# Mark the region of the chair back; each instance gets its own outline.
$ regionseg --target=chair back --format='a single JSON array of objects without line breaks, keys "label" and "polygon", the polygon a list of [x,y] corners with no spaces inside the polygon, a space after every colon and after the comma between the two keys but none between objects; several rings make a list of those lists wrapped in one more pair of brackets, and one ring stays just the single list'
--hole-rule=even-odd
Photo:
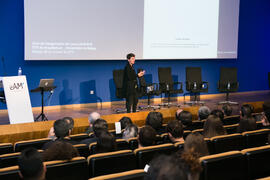
[{"label": "chair back", "polygon": [[186,81],[188,82],[192,82],[190,83],[197,82],[195,83],[200,84],[202,81],[202,77],[201,68],[199,67],[186,67]]},{"label": "chair back", "polygon": [[248,171],[247,171],[249,179],[255,179],[265,177],[270,175],[270,168],[269,164],[270,160],[270,145],[266,145],[268,146],[264,146],[253,148],[245,149],[240,152],[246,156],[248,168]]},{"label": "chair back", "polygon": [[172,85],[173,84],[173,80],[171,71],[171,67],[159,67],[158,69],[158,73],[159,83],[162,84],[168,84]]},{"label": "chair back", "polygon": [[69,136],[71,140],[75,141],[79,141],[78,142],[85,139],[89,138],[89,135],[85,133],[79,133],[81,134],[77,134],[71,135]]},{"label": "chair back", "polygon": [[235,150],[240,150],[244,149],[244,140],[242,135],[238,133],[234,134],[233,134],[218,136],[210,138],[213,144],[215,154],[216,153],[220,153]]},{"label": "chair back", "polygon": [[113,78],[116,88],[116,97],[122,99],[120,98],[124,98],[123,87],[124,74],[124,70],[122,69],[118,69],[120,70],[113,70]]},{"label": "chair back", "polygon": [[146,164],[149,164],[152,159],[157,156],[161,154],[165,154],[169,155],[177,151],[178,150],[173,144],[169,143],[165,144],[151,146],[139,148],[134,150],[134,153],[136,157],[137,161],[137,168],[144,168]]},{"label": "chair back", "polygon": [[268,134],[270,133],[270,129],[261,129],[259,130],[243,132],[242,135],[243,135],[246,147],[246,148],[250,148],[255,147],[267,145],[265,144],[268,143]]},{"label": "chair back", "polygon": [[107,153],[101,153],[93,155],[91,155],[87,158],[89,169],[90,177],[95,177],[97,176],[109,174],[122,172],[130,170],[136,169],[136,160],[134,155],[131,150],[121,150],[123,151],[119,151]]},{"label": "chair back", "polygon": [[227,125],[238,124],[240,120],[240,115],[232,115],[230,116],[225,116],[223,120],[222,121],[224,125]]},{"label": "chair back", "polygon": [[0,168],[4,168],[7,167],[18,165],[18,159],[21,153],[19,152],[15,153],[12,153],[0,155]]},{"label": "chair back", "polygon": [[228,82],[232,83],[236,83],[238,82],[237,77],[237,68],[231,67],[221,67],[220,70],[220,82],[228,83]]},{"label": "chair back", "polygon": [[19,167],[17,166],[10,166],[12,167],[1,168],[0,171],[0,179],[3,180],[1,179],[6,180],[21,180],[20,176],[19,175]]},{"label": "chair back", "polygon": [[78,151],[80,155],[81,156],[87,158],[90,154],[89,147],[85,144],[77,144],[72,146],[75,147]]},{"label": "chair back", "polygon": [[29,140],[16,142],[14,145],[14,151],[16,152],[20,152],[25,149],[29,147],[32,147],[38,149],[42,149],[42,146],[46,143],[52,140],[49,138],[41,138],[43,139],[39,139]]},{"label": "chair back", "polygon": [[202,163],[203,170],[200,176],[200,180],[229,180],[227,179],[234,180],[246,180],[246,175],[247,169],[246,160],[243,154],[239,151],[231,151],[229,152],[228,152],[212,155],[201,157],[200,159],[201,165]]},{"label": "chair back", "polygon": [[144,180],[144,175],[145,177],[146,173],[143,169],[135,169],[137,170],[126,171],[126,172],[117,173],[101,176],[96,177],[94,178],[89,179],[91,180],[117,180],[115,179],[120,180]]},{"label": "chair back", "polygon": [[83,180],[88,179],[89,175],[88,174],[87,162],[85,158],[83,157],[76,157],[69,161],[58,160],[54,161],[50,161],[44,162],[46,166],[47,169],[46,174],[46,179],[49,180],[53,179],[56,180],[65,180],[70,179]]},{"label": "chair back", "polygon": [[13,147],[12,143],[0,143],[0,155],[9,153],[13,153]]}]

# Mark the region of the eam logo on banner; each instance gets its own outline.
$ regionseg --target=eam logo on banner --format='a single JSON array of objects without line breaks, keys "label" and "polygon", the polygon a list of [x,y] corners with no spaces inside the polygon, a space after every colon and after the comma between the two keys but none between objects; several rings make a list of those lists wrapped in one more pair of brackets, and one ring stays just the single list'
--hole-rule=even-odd
[{"label": "eam logo on banner", "polygon": [[22,82],[20,83],[14,83],[11,85],[9,87],[10,90],[15,90],[24,89],[24,83]]}]

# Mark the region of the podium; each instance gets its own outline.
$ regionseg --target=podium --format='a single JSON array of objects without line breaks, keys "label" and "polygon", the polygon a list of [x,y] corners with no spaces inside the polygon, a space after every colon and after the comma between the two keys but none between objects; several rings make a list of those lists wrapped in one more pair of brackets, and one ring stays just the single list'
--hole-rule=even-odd
[{"label": "podium", "polygon": [[[41,121],[48,121],[48,120],[45,114],[44,113],[44,92],[51,91],[55,89],[57,87],[52,85],[54,80],[53,79],[42,79],[41,78],[39,87],[36,88],[31,90],[31,92],[40,92],[41,94],[41,112],[35,119],[35,121],[39,121],[39,120],[41,117]],[[46,82],[49,80],[50,82],[51,83]]]},{"label": "podium", "polygon": [[10,124],[25,123],[34,122],[32,108],[31,104],[30,99],[27,82],[26,80],[26,76],[22,75],[23,76],[18,76],[0,77],[0,87],[4,87],[4,93],[5,101],[7,105],[8,113]]}]

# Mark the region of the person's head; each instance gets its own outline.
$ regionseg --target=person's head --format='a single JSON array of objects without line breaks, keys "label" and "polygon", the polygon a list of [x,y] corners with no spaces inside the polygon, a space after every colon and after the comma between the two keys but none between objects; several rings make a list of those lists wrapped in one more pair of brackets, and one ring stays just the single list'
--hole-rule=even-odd
[{"label": "person's head", "polygon": [[211,114],[211,115],[215,115],[215,116],[219,117],[219,118],[222,122],[224,118],[224,113],[220,110],[218,109],[216,109],[212,111]]},{"label": "person's head", "polygon": [[42,158],[39,152],[34,148],[27,148],[21,152],[21,154],[18,159],[18,164],[20,172],[19,173],[20,177],[24,179],[33,180],[41,180],[45,179],[46,170],[46,166],[43,163]]},{"label": "person's head", "polygon": [[163,117],[163,115],[159,112],[149,112],[149,113],[146,119],[146,123],[145,124],[150,126],[154,128],[157,131],[161,129],[162,129]]},{"label": "person's head", "polygon": [[139,132],[139,136],[138,141],[139,141],[139,145],[144,147],[145,146],[150,146],[155,144],[156,137],[157,133],[156,133],[155,129],[154,129],[150,126],[147,125],[145,126],[141,128],[140,128]]},{"label": "person's head", "polygon": [[233,110],[231,106],[227,104],[226,104],[222,107],[223,113],[224,111],[225,116],[231,116],[232,114],[232,110]]},{"label": "person's head", "polygon": [[68,122],[70,131],[74,128],[74,122],[73,118],[69,117],[63,117],[65,118],[61,118],[67,121]]},{"label": "person's head", "polygon": [[135,63],[135,54],[133,53],[129,53],[129,55],[128,53],[126,57],[128,61],[131,66]]},{"label": "person's head", "polygon": [[145,176],[145,180],[188,180],[188,168],[185,162],[183,161],[179,158],[173,156],[161,155],[155,158],[150,162],[150,166]]},{"label": "person's head", "polygon": [[69,136],[70,132],[71,132],[70,130],[70,126],[68,122],[66,121],[68,120],[63,119],[59,119],[55,121],[54,124],[54,131],[55,135],[57,138],[58,139],[59,139]]},{"label": "person's head", "polygon": [[199,120],[202,120],[207,119],[210,114],[210,109],[206,106],[201,106],[198,111]]},{"label": "person's head", "polygon": [[184,152],[188,152],[192,154],[197,158],[208,155],[209,154],[207,145],[205,141],[204,142],[204,138],[200,133],[196,132],[197,133],[192,133],[187,136],[185,140],[184,148]]},{"label": "person's head", "polygon": [[97,139],[97,153],[111,152],[116,150],[116,140],[114,136],[110,133],[108,131],[102,130],[104,131],[101,131],[100,135]]},{"label": "person's head", "polygon": [[205,123],[204,124],[203,130],[204,136],[204,137],[209,138],[216,136],[223,135],[227,134],[225,128],[224,129],[223,124],[218,116],[212,115],[210,115],[207,119]]},{"label": "person's head", "polygon": [[177,121],[178,120],[185,126],[183,127],[187,127],[191,125],[192,123],[192,114],[190,112],[186,111],[182,111],[182,113],[181,111],[177,117]]},{"label": "person's head", "polygon": [[43,160],[45,161],[62,160],[70,160],[75,157],[78,157],[79,155],[78,150],[69,143],[64,141],[56,141],[52,143],[50,147],[43,152]]},{"label": "person's head", "polygon": [[97,119],[94,123],[93,126],[93,130],[96,137],[98,137],[100,134],[100,132],[106,130],[104,131],[108,131],[108,125],[106,121],[106,120],[99,118],[101,119]]},{"label": "person's head", "polygon": [[241,106],[241,112],[240,112],[242,117],[252,117],[253,109],[254,109],[252,105],[248,104],[245,104]]},{"label": "person's head", "polygon": [[127,126],[124,130],[122,134],[123,134],[122,138],[125,139],[134,138],[132,137],[137,137],[138,133],[138,128],[135,124],[131,124]]},{"label": "person's head", "polygon": [[169,122],[167,126],[167,130],[169,137],[173,143],[174,142],[178,140],[176,139],[180,139],[183,138],[183,125],[177,120],[173,120]]},{"label": "person's head", "polygon": [[266,101],[265,103],[264,101],[263,108],[264,114],[267,119],[268,123],[270,120],[270,101]]},{"label": "person's head", "polygon": [[90,113],[88,117],[89,125],[91,127],[92,127],[94,122],[98,119],[100,118],[100,114],[97,112],[93,112],[91,113]]},{"label": "person's head", "polygon": [[130,118],[128,117],[122,117],[119,121],[121,125],[121,129],[125,129],[128,125],[132,124],[132,122]]},{"label": "person's head", "polygon": [[257,128],[257,126],[255,118],[251,117],[244,117],[240,119],[239,124],[237,131],[240,133],[247,131],[249,131],[256,130]]}]

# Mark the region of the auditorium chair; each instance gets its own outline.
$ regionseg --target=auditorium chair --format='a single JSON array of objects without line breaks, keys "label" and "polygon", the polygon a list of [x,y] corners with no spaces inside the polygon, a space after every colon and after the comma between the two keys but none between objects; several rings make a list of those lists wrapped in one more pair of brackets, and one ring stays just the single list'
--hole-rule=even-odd
[{"label": "auditorium chair", "polygon": [[248,178],[251,179],[255,179],[265,177],[270,175],[270,168],[269,164],[270,160],[270,145],[266,145],[268,146],[264,146],[253,148],[245,149],[241,151],[245,156],[247,160],[248,169],[247,174],[248,172]]},{"label": "auditorium chair", "polygon": [[184,142],[177,142],[175,144],[174,142],[174,146],[178,149],[176,150],[180,150],[183,151],[184,147]]},{"label": "auditorium chair", "polygon": [[80,155],[81,156],[87,158],[90,154],[89,147],[85,144],[77,144],[72,146],[75,147],[78,151]]},{"label": "auditorium chair", "polygon": [[89,135],[85,133],[79,133],[81,134],[77,134],[71,135],[69,136],[71,140],[73,140],[79,142],[82,140],[89,138]]},{"label": "auditorium chair", "polygon": [[14,151],[13,152],[13,147],[12,143],[0,143],[0,155],[9,153],[13,153]]},{"label": "auditorium chair", "polygon": [[[18,159],[21,153],[22,152],[18,152],[14,153],[11,153],[0,155],[0,168],[3,168],[13,166],[18,165]],[[42,150],[37,150],[41,153],[44,151]]]},{"label": "auditorium chair", "polygon": [[240,115],[233,115],[229,116],[225,116],[223,120],[222,119],[223,125],[227,125],[238,124],[240,120]]},{"label": "auditorium chair", "polygon": [[52,140],[49,138],[43,138],[41,139],[28,140],[24,141],[19,141],[14,144],[14,152],[20,152],[25,149],[29,147],[32,147],[38,149],[42,149],[42,146],[46,143]]},{"label": "auditorium chair", "polygon": [[206,144],[208,149],[209,155],[214,154],[215,154],[215,152],[214,148],[213,143],[210,138],[204,138],[204,140]]},{"label": "auditorium chair", "polygon": [[[146,83],[145,77],[143,76],[138,78],[139,80],[139,97],[147,96],[147,107],[144,108],[147,109],[151,108],[156,109],[160,109],[160,106],[154,105],[150,105],[150,98],[153,96],[157,96],[161,94],[161,92],[157,83]],[[141,105],[140,108],[143,108]]]},{"label": "auditorium chair", "polygon": [[170,103],[170,98],[172,94],[176,94],[183,93],[183,87],[182,82],[174,82],[171,70],[171,67],[159,67],[158,70],[159,85],[160,93],[163,93],[168,96],[168,103],[161,104],[161,105],[165,105],[169,106],[173,104]]},{"label": "auditorium chair", "polygon": [[43,163],[45,164],[47,169],[46,172],[46,180],[74,180],[72,179],[80,180],[84,180],[89,178],[87,163],[86,159],[83,157],[76,157],[71,160],[64,160],[48,161]]},{"label": "auditorium chair", "polygon": [[204,104],[204,102],[198,100],[198,95],[203,92],[208,92],[208,82],[202,81],[202,77],[201,68],[199,67],[186,67],[186,89],[190,94],[194,94],[194,101],[186,102],[184,103],[189,104]]},{"label": "auditorium chair", "polygon": [[237,79],[237,68],[225,67],[221,67],[220,70],[220,78],[218,82],[218,88],[219,92],[225,92],[226,94],[226,100],[221,102],[218,103],[220,104],[239,104],[236,102],[229,101],[229,93],[238,91],[239,85],[239,83]]},{"label": "auditorium chair", "polygon": [[157,145],[152,146],[142,147],[134,150],[134,153],[136,157],[137,161],[137,168],[144,168],[146,164],[149,164],[152,159],[157,156],[161,154],[164,154],[169,155],[177,151],[178,150],[173,144],[169,143],[165,144]]},{"label": "auditorium chair", "polygon": [[198,129],[202,129],[205,121],[207,120],[195,120],[193,121],[192,122],[191,129],[194,130]]},{"label": "auditorium chair", "polygon": [[193,133],[197,133],[195,132],[202,134],[203,136],[203,129],[196,129],[191,132]]},{"label": "auditorium chair", "polygon": [[144,180],[144,176],[145,178],[146,172],[142,169],[135,169],[137,170],[132,170],[124,172],[111,174],[107,175],[100,176],[89,179],[91,180]]},{"label": "auditorium chair", "polygon": [[132,170],[136,169],[136,160],[134,155],[131,150],[121,150],[123,151],[118,151],[106,153],[101,153],[88,156],[87,160],[89,169],[90,177],[94,177],[104,175]]},{"label": "auditorium chair", "polygon": [[220,153],[235,150],[240,150],[244,149],[244,140],[242,135],[238,133],[234,134],[231,134],[227,135],[217,136],[210,138],[211,142],[212,142],[214,151],[216,153]]},{"label": "auditorium chair", "polygon": [[19,152],[15,153],[12,153],[0,155],[0,168],[3,168],[13,166],[18,165],[18,157],[19,157],[21,153]]},{"label": "auditorium chair", "polygon": [[130,138],[128,139],[129,147],[131,150],[137,149],[138,147],[138,138],[136,137],[132,138]]},{"label": "auditorium chair", "polygon": [[[129,144],[126,140],[122,139],[116,139],[116,149],[117,151],[124,150],[129,150],[130,148]],[[97,152],[97,142],[94,142],[89,145],[90,154],[96,154]]]},{"label": "auditorium chair", "polygon": [[268,143],[268,134],[270,133],[270,129],[261,129],[259,130],[243,132],[242,134],[244,138],[246,148],[250,148],[255,147],[267,145],[265,144]]},{"label": "auditorium chair", "polygon": [[19,167],[17,166],[10,166],[12,167],[0,168],[0,179],[3,180],[21,180],[20,176],[19,175]]},{"label": "auditorium chair", "polygon": [[228,135],[229,134],[233,134],[237,133],[237,129],[239,125],[240,124],[233,124],[231,125],[225,125],[223,126],[226,130]]},{"label": "auditorium chair", "polygon": [[[124,75],[124,71],[123,69],[119,69],[117,70],[113,70],[113,78],[116,89],[116,94],[115,94],[118,99],[122,99],[126,97],[125,96],[123,90],[123,83]],[[127,110],[122,108],[122,109],[119,108],[115,110],[117,114],[118,113],[125,113],[126,111]]]},{"label": "auditorium chair", "polygon": [[247,178],[247,168],[245,156],[239,151],[232,151],[228,152],[212,155],[205,156],[200,158],[200,160],[203,170],[200,175],[200,180],[246,180]]}]

